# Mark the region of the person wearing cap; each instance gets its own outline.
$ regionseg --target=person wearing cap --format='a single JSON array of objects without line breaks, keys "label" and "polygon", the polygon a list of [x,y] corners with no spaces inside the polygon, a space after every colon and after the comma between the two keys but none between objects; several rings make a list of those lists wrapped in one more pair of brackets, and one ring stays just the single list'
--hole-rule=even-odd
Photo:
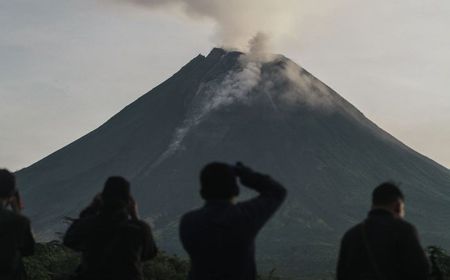
[{"label": "person wearing cap", "polygon": [[[268,176],[258,173],[239,163],[236,166],[216,162],[206,165],[202,170],[200,176],[200,195],[206,201],[202,208],[189,212],[182,217],[179,230],[180,238],[183,246],[189,255],[191,263],[188,279],[193,280],[252,280],[256,279],[255,248],[255,239],[258,233],[283,202],[286,196],[286,191],[283,186]],[[259,193],[257,197],[238,203],[234,203],[235,198],[239,195],[238,177],[242,185]]]},{"label": "person wearing cap", "polygon": [[26,217],[21,214],[21,203],[19,194],[16,187],[14,174],[5,169],[0,169],[0,280],[21,280],[26,279],[26,274],[22,260],[22,257],[33,255],[35,242],[31,231],[30,222]]},{"label": "person wearing cap", "polygon": [[101,194],[97,195],[89,206],[80,213],[80,218],[74,221],[65,234],[63,244],[76,251],[82,252],[82,261],[77,271],[77,279],[90,280],[107,280],[143,280],[142,266],[144,261],[149,260],[156,256],[157,250],[150,227],[146,222],[139,220],[137,206],[131,195],[129,182],[123,178],[118,176],[108,178]]},{"label": "person wearing cap", "polygon": [[386,181],[374,189],[372,196],[372,208],[365,220],[348,230],[342,239],[337,267],[337,280],[383,279],[408,280],[427,280],[430,268],[424,249],[420,243],[416,227],[404,220],[405,212],[404,208],[405,202],[404,195],[396,184]]}]

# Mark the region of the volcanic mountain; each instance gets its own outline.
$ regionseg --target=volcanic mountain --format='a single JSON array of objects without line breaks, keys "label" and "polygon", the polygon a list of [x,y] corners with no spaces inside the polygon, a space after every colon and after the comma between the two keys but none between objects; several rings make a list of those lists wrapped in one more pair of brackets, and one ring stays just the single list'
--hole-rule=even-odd
[{"label": "volcanic mountain", "polygon": [[[450,175],[447,169],[409,148],[378,127],[338,94],[293,62],[281,55],[262,58],[251,54],[215,49],[207,57],[199,55],[169,79],[129,105],[97,129],[29,167],[17,173],[28,211],[38,236],[48,239],[64,229],[63,216],[75,216],[101,188],[109,175],[122,175],[130,180],[143,217],[152,223],[160,248],[173,253],[182,253],[177,231],[179,217],[187,211],[202,205],[198,190],[198,173],[202,166],[211,161],[222,161],[233,163],[239,160],[259,171],[269,174],[285,185],[289,192],[287,201],[258,237],[257,254],[260,265],[268,269],[275,267],[282,273],[299,277],[333,271],[340,237],[347,228],[362,219],[368,210],[372,189],[382,181],[391,180],[401,183],[407,199],[407,219],[417,225],[425,243],[450,247]],[[249,191],[243,194],[243,198],[255,195]]]}]

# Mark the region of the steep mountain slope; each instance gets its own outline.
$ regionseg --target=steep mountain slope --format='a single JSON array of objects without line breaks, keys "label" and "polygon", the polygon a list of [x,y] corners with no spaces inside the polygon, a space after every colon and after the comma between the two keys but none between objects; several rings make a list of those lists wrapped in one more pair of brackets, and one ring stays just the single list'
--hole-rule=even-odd
[{"label": "steep mountain slope", "polygon": [[178,218],[183,213],[202,204],[198,194],[198,172],[205,163],[214,160],[233,162],[240,160],[256,169],[269,173],[289,188],[289,198],[281,210],[262,232],[259,240],[258,256],[263,267],[275,266],[284,273],[304,276],[332,271],[340,236],[350,226],[365,216],[373,187],[386,179],[401,182],[407,197],[408,219],[417,224],[426,242],[450,247],[450,238],[446,231],[450,225],[450,175],[447,169],[410,149],[379,128],[330,88],[285,57],[260,58],[215,48],[207,57],[199,55],[172,77],[128,106],[96,130],[31,166],[17,173],[27,205],[27,212],[40,235],[48,238],[64,228],[62,217],[75,215],[100,190],[105,179],[110,175],[119,174],[130,179],[143,216],[153,223],[161,247],[172,252],[182,252],[177,237]]}]

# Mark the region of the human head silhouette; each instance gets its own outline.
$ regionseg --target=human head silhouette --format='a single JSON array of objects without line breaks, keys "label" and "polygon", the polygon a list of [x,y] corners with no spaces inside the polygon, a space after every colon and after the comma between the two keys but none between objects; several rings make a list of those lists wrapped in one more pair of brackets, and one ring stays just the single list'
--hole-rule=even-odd
[{"label": "human head silhouette", "polygon": [[203,199],[208,200],[230,200],[234,197],[239,196],[239,188],[238,186],[235,172],[232,166],[225,163],[217,162],[213,162],[206,165],[202,170],[200,174],[200,178],[201,188],[200,192]]},{"label": "human head silhouette", "polygon": [[381,208],[389,211],[393,213],[395,217],[402,218],[405,216],[404,203],[405,199],[403,194],[399,187],[395,183],[389,182],[384,182],[375,188],[372,194],[372,208]]},{"label": "human head silhouette", "polygon": [[0,169],[0,199],[7,199],[12,196],[13,196],[16,191],[15,184],[15,175],[6,169]]},{"label": "human head silhouette", "polygon": [[104,188],[101,194],[101,196],[104,206],[111,208],[120,208],[127,207],[131,197],[130,190],[130,185],[128,181],[122,177],[118,176],[109,177],[105,183]]}]

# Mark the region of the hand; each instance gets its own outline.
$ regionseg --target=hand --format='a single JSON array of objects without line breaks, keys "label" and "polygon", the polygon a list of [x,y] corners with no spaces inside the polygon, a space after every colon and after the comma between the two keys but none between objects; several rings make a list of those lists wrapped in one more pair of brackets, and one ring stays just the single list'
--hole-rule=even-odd
[{"label": "hand", "polygon": [[101,193],[96,194],[95,196],[88,207],[88,208],[97,209],[97,210],[100,209],[100,208],[102,204],[102,197]]},{"label": "hand", "polygon": [[264,175],[257,172],[250,168],[251,167],[246,166],[240,162],[237,162],[234,167],[236,175],[239,179],[240,183],[244,186],[248,188],[256,190],[257,187],[258,189],[259,182],[258,184],[259,178]]},{"label": "hand", "polygon": [[93,199],[92,203],[95,204],[93,203],[97,204],[102,202],[102,195],[103,194],[99,193],[98,194],[97,193]]},{"label": "hand", "polygon": [[234,167],[235,172],[237,177],[241,178],[247,174],[250,174],[255,172],[250,168],[246,166],[241,162],[237,162]]},{"label": "hand", "polygon": [[136,220],[140,219],[139,218],[138,211],[138,206],[136,202],[132,196],[131,198],[130,196],[128,209],[131,219]]},{"label": "hand", "polygon": [[96,194],[88,206],[81,211],[79,215],[79,218],[83,218],[96,215],[98,214],[102,206],[102,199],[101,194]]},{"label": "hand", "polygon": [[15,195],[11,197],[8,202],[8,205],[11,206],[12,211],[16,213],[20,214],[22,209],[23,208],[21,204],[20,197],[19,195]]}]

